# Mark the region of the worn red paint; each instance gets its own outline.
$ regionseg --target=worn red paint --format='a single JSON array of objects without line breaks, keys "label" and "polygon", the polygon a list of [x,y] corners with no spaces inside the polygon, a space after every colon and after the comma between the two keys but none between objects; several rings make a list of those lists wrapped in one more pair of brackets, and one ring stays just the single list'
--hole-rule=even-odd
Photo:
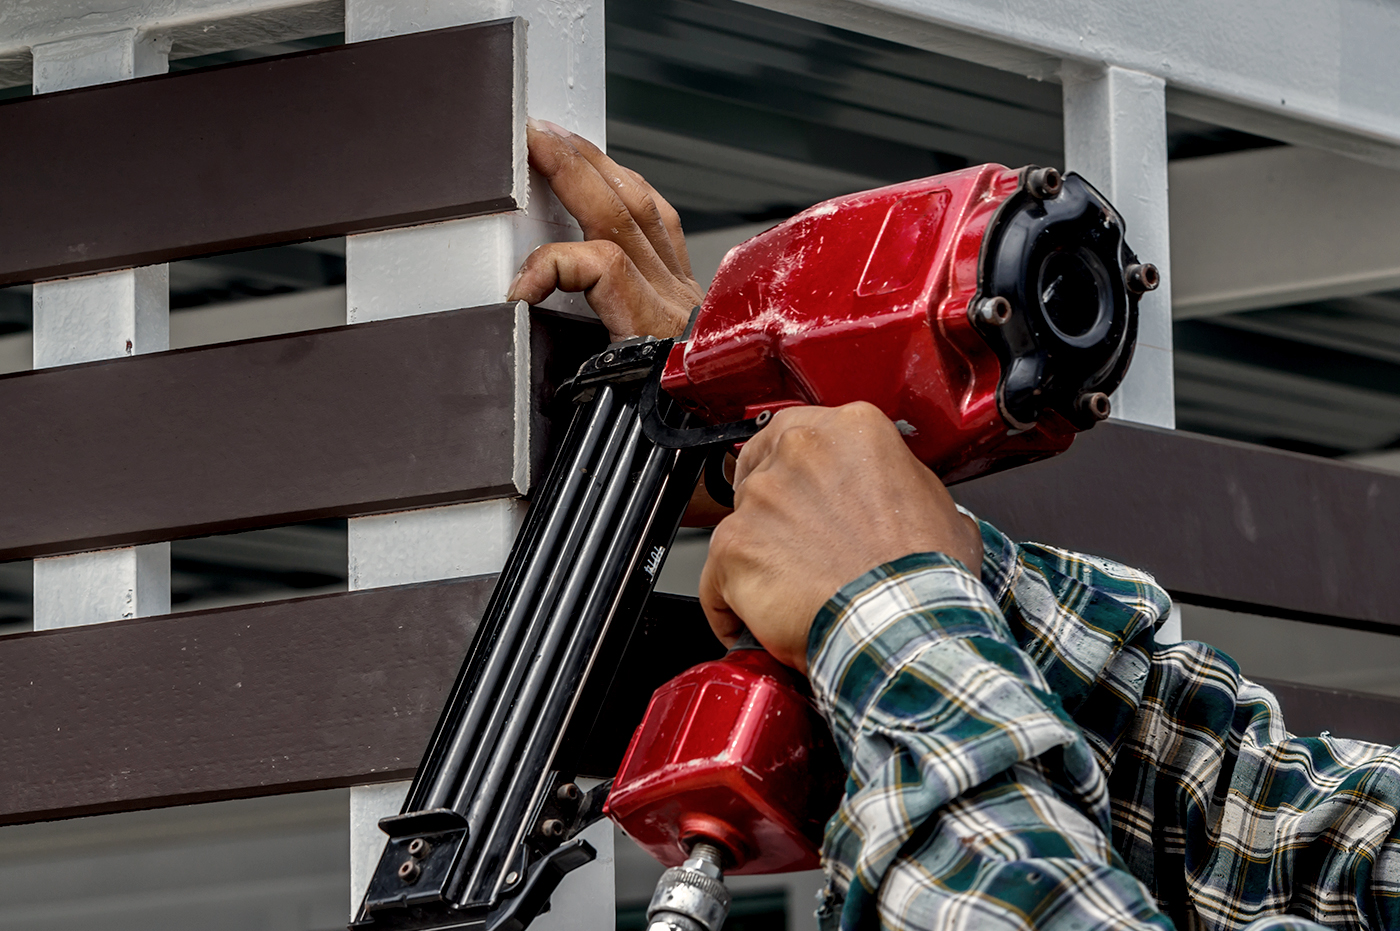
[{"label": "worn red paint", "polygon": [[761,649],[732,650],[725,658],[698,665],[664,685],[654,695],[618,772],[605,810],[640,845],[668,867],[682,863],[694,838],[707,838],[727,850],[730,873],[769,873],[816,868],[824,822],[839,800],[843,774],[827,727],[807,695],[803,678]]},{"label": "worn red paint", "polygon": [[986,165],[834,199],[807,210],[733,249],[722,263],[688,340],[674,347],[661,383],[668,393],[712,421],[725,422],[796,404],[838,405],[859,399],[873,403],[900,425],[913,452],[949,482],[1056,454],[1069,446],[1076,428],[1050,411],[1031,429],[1018,433],[1004,422],[995,399],[1001,364],[968,319],[968,306],[977,295],[982,241],[999,207],[1017,190],[1021,171]]}]

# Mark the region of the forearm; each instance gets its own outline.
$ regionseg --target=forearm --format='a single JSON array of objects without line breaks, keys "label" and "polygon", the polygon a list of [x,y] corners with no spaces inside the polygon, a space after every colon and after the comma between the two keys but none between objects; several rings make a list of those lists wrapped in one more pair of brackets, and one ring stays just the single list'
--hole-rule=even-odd
[{"label": "forearm", "polygon": [[808,656],[812,684],[850,769],[846,798],[828,826],[825,853],[833,883],[829,921],[852,929],[876,911],[887,928],[927,928],[975,921],[976,927],[1169,927],[1146,890],[1122,866],[1109,848],[1107,790],[1091,752],[1031,661],[1017,648],[994,602],[979,581],[942,554],[924,554],[882,566],[846,587],[827,604],[813,625]]},{"label": "forearm", "polygon": [[1308,921],[1372,927],[1400,927],[1400,839],[1394,815],[1400,804],[1400,754],[1388,748],[1332,739],[1295,738],[1288,734],[1272,696],[1243,678],[1229,657],[1201,643],[1155,644],[1154,628],[1170,609],[1170,599],[1148,574],[1102,559],[1035,544],[1014,544],[985,523],[982,583],[996,595],[1011,633],[1081,730],[1107,776],[1113,807],[1112,846],[1180,927],[1317,927]]}]

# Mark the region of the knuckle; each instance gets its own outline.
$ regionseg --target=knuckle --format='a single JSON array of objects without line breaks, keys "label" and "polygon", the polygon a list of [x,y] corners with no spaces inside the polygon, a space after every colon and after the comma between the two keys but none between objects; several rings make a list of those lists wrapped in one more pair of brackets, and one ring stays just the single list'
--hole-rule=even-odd
[{"label": "knuckle", "polygon": [[784,458],[793,458],[802,459],[809,455],[820,444],[821,432],[818,428],[810,425],[802,424],[790,427],[782,432],[778,439],[777,446],[777,454]]},{"label": "knuckle", "polygon": [[713,530],[708,549],[709,558],[717,561],[722,561],[732,553],[735,544],[733,516],[731,515],[720,522]]},{"label": "knuckle", "polygon": [[679,214],[673,206],[664,198],[659,196],[653,199],[663,220],[669,225],[673,226],[678,230],[682,230],[682,222]]},{"label": "knuckle", "polygon": [[[744,503],[750,506],[768,501],[773,497],[775,483],[771,469],[749,475],[743,482]],[[730,539],[726,541],[732,546],[734,540]]]},{"label": "knuckle", "polygon": [[839,410],[842,415],[861,423],[884,422],[888,420],[880,409],[870,402],[863,400],[847,403]]},{"label": "knuckle", "polygon": [[776,412],[767,429],[780,436],[810,416],[814,408],[802,406],[782,408]]},{"label": "knuckle", "polygon": [[591,247],[597,254],[603,264],[612,270],[616,270],[627,263],[628,258],[624,249],[614,241],[604,239],[592,241]]},{"label": "knuckle", "polygon": [[634,221],[632,213],[622,199],[614,193],[610,202],[603,216],[603,220],[608,229],[614,233],[624,229]]},{"label": "knuckle", "polygon": [[655,199],[649,194],[644,193],[639,203],[639,214],[638,219],[650,224],[659,224],[661,220],[661,213]]}]

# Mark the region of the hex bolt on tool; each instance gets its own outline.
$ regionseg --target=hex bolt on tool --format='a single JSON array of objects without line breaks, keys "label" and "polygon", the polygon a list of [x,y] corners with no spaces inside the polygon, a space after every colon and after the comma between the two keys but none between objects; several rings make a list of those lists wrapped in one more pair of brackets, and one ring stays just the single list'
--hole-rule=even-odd
[{"label": "hex bolt on tool", "polygon": [[716,500],[733,499],[722,473],[722,458],[786,406],[869,401],[891,418],[917,456],[950,484],[1053,455],[1110,413],[1109,396],[1124,377],[1136,339],[1138,299],[1158,284],[1158,272],[1128,249],[1119,213],[1081,177],[1048,169],[986,165],[827,201],[732,249],[681,340],[625,340],[588,361],[563,391],[575,404],[572,422],[505,566],[400,814],[380,821],[389,839],[352,928],[521,931],[544,909],[561,879],[597,856],[579,832],[606,814],[667,867],[648,914],[652,931],[718,931],[729,908],[722,873],[762,873],[815,867],[823,826],[839,799],[844,772],[802,678],[749,640],[658,689],[613,781],[582,794],[574,782],[579,756],[701,474]]}]

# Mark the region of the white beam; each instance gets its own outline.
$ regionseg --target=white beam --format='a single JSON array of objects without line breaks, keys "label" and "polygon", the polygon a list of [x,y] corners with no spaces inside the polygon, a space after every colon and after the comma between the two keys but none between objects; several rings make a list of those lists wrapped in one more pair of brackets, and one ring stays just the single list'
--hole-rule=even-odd
[{"label": "white beam", "polygon": [[[168,267],[163,265],[35,284],[33,288],[33,363],[36,368],[126,356],[168,349]],[[170,609],[170,550],[168,542],[137,547],[34,560],[34,624],[41,629],[164,613]],[[37,43],[33,50],[33,83],[36,94],[165,72],[167,47],[132,28]]]},{"label": "white beam", "polygon": [[[580,238],[577,227],[539,179],[530,179],[524,211],[346,238],[348,321],[354,323],[501,302],[517,269],[530,250],[547,241]],[[525,74],[529,79],[529,115],[551,121],[605,144],[602,3],[549,0],[348,0],[345,13],[348,42],[513,16],[526,19],[525,62],[517,84],[517,167],[524,178]],[[507,499],[349,520],[350,589],[499,571],[525,511],[520,499]],[[552,924],[580,931],[610,931],[614,926],[610,829],[594,841],[602,854],[555,894],[554,910],[535,924],[544,931]],[[407,784],[355,788],[351,794],[352,909],[357,907],[386,838],[376,827],[378,818],[398,812]],[[524,494],[528,481],[529,323],[522,304],[515,344],[517,422],[516,488]],[[584,311],[587,307],[577,296],[557,295],[545,303],[558,309]]]},{"label": "white beam", "polygon": [[1113,418],[1166,427],[1175,425],[1172,358],[1171,289],[1164,84],[1159,77],[1110,66],[1097,68],[1067,66],[1064,83],[1066,168],[1081,174],[1111,201],[1124,217],[1129,243],[1142,261],[1155,264],[1161,274],[1161,286],[1141,298],[1137,347],[1126,378],[1113,397]]},{"label": "white beam", "polygon": [[0,59],[16,58],[32,47],[56,40],[136,29],[144,34],[156,34],[201,53],[337,32],[343,27],[343,0],[135,0],[22,0],[0,4]]},{"label": "white beam", "polygon": [[159,265],[35,284],[33,288],[33,364],[35,368],[79,363],[169,349],[168,265]]},{"label": "white beam", "polygon": [[1178,0],[1170,3],[1124,4],[1115,0],[874,0],[744,0],[758,6],[1045,80],[1056,80],[1061,60],[1093,65],[1113,65],[1161,77],[1173,89],[1169,99],[1173,112],[1400,167],[1400,96],[1392,92],[1400,83],[1400,5],[1366,0],[1234,0]]},{"label": "white beam", "polygon": [[1279,147],[1175,161],[1171,164],[1171,247],[1173,258],[1173,315],[1182,319],[1400,288],[1400,172],[1313,149]]},{"label": "white beam", "polygon": [[170,613],[170,544],[162,543],[57,557],[35,559],[33,563],[34,598],[33,611],[35,630],[45,630]]}]

